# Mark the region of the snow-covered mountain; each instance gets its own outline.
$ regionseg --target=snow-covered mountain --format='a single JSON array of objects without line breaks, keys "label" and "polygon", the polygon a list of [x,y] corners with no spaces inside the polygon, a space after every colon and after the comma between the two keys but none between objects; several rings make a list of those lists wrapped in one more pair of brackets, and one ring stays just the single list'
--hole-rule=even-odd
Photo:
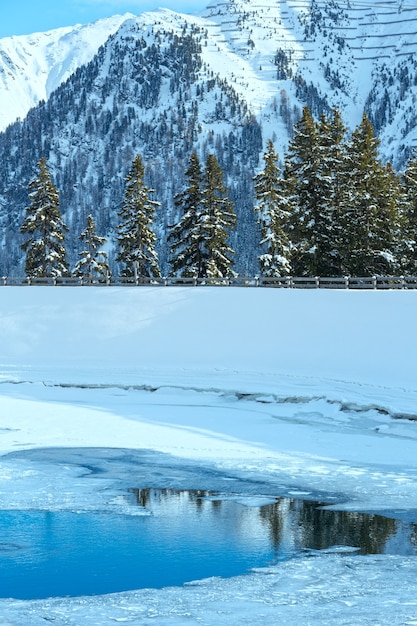
[{"label": "snow-covered mountain", "polygon": [[[381,139],[383,156],[401,166],[408,147],[417,142],[417,126],[414,112],[417,89],[417,5],[401,0],[376,1],[266,0],[230,0],[226,2],[213,2],[204,14],[211,42],[221,53],[221,61],[214,69],[228,80],[256,114],[264,129],[264,137],[282,133],[274,113],[277,101],[281,113],[278,119],[289,131],[294,121],[293,109],[308,103],[315,114],[334,106],[342,111],[345,123],[351,128],[359,123],[364,110],[367,110]],[[286,146],[285,137],[282,147]]]},{"label": "snow-covered mountain", "polygon": [[[292,125],[291,109],[306,102],[319,109],[327,106],[340,108],[349,127],[358,124],[365,108],[369,111],[380,134],[386,158],[402,159],[402,149],[417,142],[413,112],[417,77],[417,33],[416,29],[417,7],[404,0],[392,0],[371,2],[339,0],[229,0],[212,2],[200,16],[186,15],[168,10],[161,10],[143,14],[136,18],[130,14],[100,20],[92,24],[63,28],[42,33],[0,39],[0,131],[17,118],[23,119],[31,107],[44,100],[81,66],[91,61],[101,45],[124,24],[133,18],[139,30],[151,27],[155,30],[180,34],[184,24],[205,31],[205,41],[201,54],[210,71],[227,81],[262,121],[265,131],[277,132],[277,117],[271,113],[279,103],[285,127]],[[398,145],[399,135],[406,140],[403,147]]]},{"label": "snow-covered mountain", "polygon": [[0,39],[0,130],[4,130],[6,126],[19,118],[23,119],[31,108],[41,100],[47,100],[52,92],[75,72],[77,68],[91,60],[110,35],[117,31],[122,22],[134,16],[127,14],[123,16],[117,15],[111,18],[100,20],[92,24],[62,28],[42,33],[37,33],[27,36],[14,36]]},{"label": "snow-covered mountain", "polygon": [[[2,272],[9,273],[19,267],[21,256],[17,232],[27,200],[27,185],[34,173],[34,165],[43,154],[47,158],[61,194],[61,206],[70,229],[69,254],[73,261],[77,253],[77,237],[85,225],[86,214],[94,211],[101,233],[113,238],[124,177],[136,153],[141,152],[146,165],[147,179],[161,204],[156,223],[162,263],[166,265],[166,229],[176,216],[172,198],[180,187],[191,150],[203,157],[214,151],[224,171],[238,215],[238,229],[233,244],[238,253],[238,271],[255,271],[257,237],[252,208],[252,176],[261,163],[262,150],[270,137],[282,157],[304,104],[308,104],[315,115],[339,108],[348,127],[354,128],[366,109],[381,140],[381,156],[401,168],[417,141],[417,116],[415,102],[417,91],[417,8],[407,1],[330,0],[215,0],[199,15],[187,15],[163,9],[135,17],[125,16],[86,27],[61,30],[24,39],[24,50],[32,49],[31,61],[17,67],[19,37],[0,40],[0,50],[7,42],[10,74],[6,89],[0,82],[0,102],[25,99],[18,94],[30,92],[30,85],[45,102],[30,110],[21,123],[11,125],[0,136],[0,220],[3,232]],[[45,68],[42,89],[38,85],[37,68]],[[54,42],[55,58],[46,43],[48,37]]]}]

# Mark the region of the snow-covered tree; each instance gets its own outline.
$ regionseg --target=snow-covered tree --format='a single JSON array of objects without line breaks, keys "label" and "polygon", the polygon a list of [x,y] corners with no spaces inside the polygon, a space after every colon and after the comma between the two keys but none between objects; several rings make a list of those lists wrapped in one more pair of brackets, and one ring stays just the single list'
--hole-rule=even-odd
[{"label": "snow-covered tree", "polygon": [[257,220],[261,231],[261,245],[264,252],[258,257],[262,276],[279,276],[288,275],[291,270],[291,249],[288,234],[288,225],[289,219],[288,204],[278,163],[278,156],[275,151],[272,140],[268,140],[266,151],[263,156],[265,167],[254,179],[254,186],[257,202],[255,208],[258,218]]},{"label": "snow-covered tree", "polygon": [[182,214],[180,221],[171,227],[168,237],[170,245],[170,261],[174,274],[186,277],[201,277],[203,273],[203,261],[204,257],[202,229],[202,171],[198,156],[194,151],[190,158],[189,165],[185,173],[187,184],[186,188],[175,197],[175,204]]},{"label": "snow-covered tree", "polygon": [[29,195],[31,202],[26,211],[26,216],[21,228],[21,233],[28,236],[26,241],[21,245],[26,254],[25,270],[28,277],[58,277],[68,274],[68,264],[66,259],[65,234],[68,229],[61,216],[59,208],[59,194],[52,181],[51,175],[47,166],[46,158],[42,157],[37,165],[38,173],[36,178],[29,183]]},{"label": "snow-covered tree", "polygon": [[321,184],[320,211],[321,218],[317,221],[320,227],[319,239],[320,243],[319,247],[322,251],[322,257],[320,263],[321,271],[328,276],[336,276],[341,274],[341,266],[340,245],[343,234],[341,219],[346,201],[347,188],[346,181],[347,160],[346,151],[346,136],[347,130],[343,122],[339,111],[334,108],[331,118],[321,114],[318,126],[320,157]]},{"label": "snow-covered tree", "polygon": [[400,190],[398,179],[391,166],[382,164],[378,156],[379,141],[374,134],[374,129],[365,113],[360,124],[353,133],[347,147],[348,166],[347,170],[345,210],[341,220],[343,231],[343,239],[341,244],[343,272],[356,276],[367,276],[377,274],[391,274],[397,272],[399,267],[398,250],[398,235]]},{"label": "snow-covered tree", "polygon": [[136,272],[138,276],[147,277],[160,277],[160,272],[157,253],[155,249],[156,236],[152,228],[156,210],[160,204],[150,199],[153,190],[148,189],[144,182],[144,167],[140,155],[137,155],[133,162],[125,182],[125,193],[119,213],[120,221],[117,238],[119,250],[117,261],[124,265],[122,272],[124,276],[134,276]]},{"label": "snow-covered tree", "polygon": [[88,280],[101,279],[106,278],[110,272],[106,252],[99,248],[106,243],[107,239],[96,234],[96,224],[91,214],[87,218],[87,227],[81,234],[79,238],[83,245],[84,250],[79,254],[80,258],[73,270],[73,274]]},{"label": "snow-covered tree", "polygon": [[402,195],[400,203],[400,211],[402,231],[400,251],[401,263],[402,269],[405,273],[415,275],[417,271],[417,156],[414,154],[408,161],[406,168],[401,177],[401,187]]},{"label": "snow-covered tree", "polygon": [[228,241],[231,231],[236,226],[236,217],[233,206],[223,182],[223,172],[214,154],[209,154],[207,158],[203,177],[202,196],[202,229],[204,257],[203,275],[209,277],[227,277],[234,273],[232,271],[234,250],[229,246]]},{"label": "snow-covered tree", "polygon": [[295,125],[294,136],[285,159],[284,179],[286,182],[289,206],[292,206],[290,235],[293,245],[293,259],[294,273],[302,275],[311,275],[332,276],[338,273],[338,266],[336,245],[335,204],[335,189],[334,180],[339,164],[335,162],[336,154],[340,147],[343,134],[336,115],[331,122],[322,114],[319,124],[315,122],[308,107],[304,107],[300,121]]},{"label": "snow-covered tree", "polygon": [[228,240],[231,230],[237,224],[232,202],[229,199],[223,183],[223,173],[215,156],[211,154],[207,157],[205,168],[203,173],[197,156],[193,152],[186,174],[188,185],[185,190],[176,196],[176,204],[182,210],[183,215],[179,222],[171,227],[169,238],[171,245],[171,263],[174,270],[184,276],[202,277],[225,277],[232,274],[233,257],[234,252],[228,244]]}]

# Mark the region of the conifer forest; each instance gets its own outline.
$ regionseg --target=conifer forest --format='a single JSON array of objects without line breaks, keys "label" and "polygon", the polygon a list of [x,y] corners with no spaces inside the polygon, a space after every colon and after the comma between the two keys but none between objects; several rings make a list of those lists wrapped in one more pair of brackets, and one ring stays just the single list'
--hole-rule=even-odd
[{"label": "conifer forest", "polygon": [[[246,184],[252,190],[254,223],[253,227],[257,242],[256,262],[247,274],[270,277],[289,276],[371,276],[414,275],[417,269],[417,158],[411,157],[404,171],[398,174],[389,162],[383,164],[378,155],[378,140],[366,113],[357,129],[348,134],[338,109],[314,119],[309,108],[305,107],[294,129],[287,153],[281,156],[276,153],[272,140],[268,141],[261,166]],[[81,232],[77,234],[78,246],[76,262],[70,267],[66,245],[69,229],[60,213],[59,196],[44,156],[37,164],[37,172],[29,186],[29,199],[24,220],[20,227],[26,275],[32,277],[61,276],[81,276],[88,279],[103,279],[109,275],[156,277],[163,275],[192,278],[210,278],[236,276],[239,264],[235,248],[237,219],[230,191],[225,185],[223,171],[215,153],[209,153],[204,163],[194,150],[185,169],[182,189],[174,197],[176,221],[168,225],[166,238],[161,241],[154,229],[155,214],[162,204],[154,199],[154,190],[148,186],[145,165],[140,155],[136,156],[125,179],[123,195],[120,199],[114,246],[105,237],[97,233],[96,218],[92,209]],[[159,259],[161,249],[166,262],[162,269]]]}]

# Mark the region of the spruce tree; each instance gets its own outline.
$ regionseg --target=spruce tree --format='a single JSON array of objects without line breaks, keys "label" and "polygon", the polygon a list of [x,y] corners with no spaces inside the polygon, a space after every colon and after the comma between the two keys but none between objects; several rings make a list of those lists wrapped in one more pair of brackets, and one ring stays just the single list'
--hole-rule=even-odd
[{"label": "spruce tree", "polygon": [[144,182],[144,168],[141,157],[137,155],[125,180],[125,193],[119,213],[120,221],[117,237],[119,252],[116,260],[124,265],[122,272],[124,276],[132,277],[136,274],[143,277],[160,277],[160,273],[157,253],[155,249],[156,236],[152,229],[156,209],[160,204],[150,199],[150,195],[154,191],[147,188]]},{"label": "spruce tree", "polygon": [[321,227],[318,235],[320,240],[319,248],[322,252],[321,264],[321,275],[334,276],[340,276],[342,272],[341,267],[341,252],[340,248],[343,235],[343,231],[341,222],[345,204],[347,191],[346,180],[347,159],[346,150],[346,135],[347,131],[338,110],[334,108],[331,118],[321,115],[318,126],[320,153],[320,166],[322,183],[320,200],[321,204],[321,217],[318,222]]},{"label": "spruce tree", "polygon": [[316,275],[317,273],[314,260],[317,252],[315,247],[312,243],[311,238],[316,226],[315,219],[316,207],[319,197],[320,182],[318,178],[317,168],[319,161],[318,136],[317,127],[313,119],[309,108],[305,106],[301,118],[294,128],[294,137],[290,143],[285,159],[284,177],[290,205],[292,206],[290,230],[293,247],[293,256],[292,261],[295,275]]},{"label": "spruce tree", "polygon": [[319,124],[315,122],[308,107],[304,107],[300,121],[295,125],[294,136],[285,159],[284,178],[288,196],[288,206],[291,211],[290,235],[293,245],[293,259],[294,273],[300,275],[334,276],[339,273],[339,267],[337,248],[337,234],[335,224],[335,204],[334,179],[336,153],[342,148],[343,128],[336,114],[331,121],[322,115]]},{"label": "spruce tree", "polygon": [[46,158],[42,157],[37,164],[38,174],[36,178],[29,183],[29,195],[31,203],[26,210],[26,216],[21,228],[21,233],[28,236],[22,247],[26,254],[25,271],[28,277],[56,277],[68,275],[68,264],[66,258],[65,233],[68,229],[61,216],[59,208],[59,194],[52,181],[51,175],[47,166]]},{"label": "spruce tree", "polygon": [[106,252],[99,248],[106,243],[107,239],[96,234],[96,224],[91,214],[87,218],[87,228],[80,234],[79,239],[83,244],[84,250],[79,254],[80,258],[73,270],[73,274],[89,281],[98,280],[102,280],[108,276],[110,272]]},{"label": "spruce tree", "polygon": [[254,179],[254,186],[257,202],[255,207],[261,232],[261,245],[265,251],[259,257],[259,262],[262,275],[271,277],[288,275],[292,269],[290,260],[291,252],[288,235],[288,225],[289,219],[288,204],[278,163],[278,156],[275,151],[272,140],[268,140],[266,151],[263,156],[265,167]]},{"label": "spruce tree", "polygon": [[203,265],[203,275],[209,277],[226,277],[232,275],[233,257],[235,253],[228,243],[229,236],[236,223],[236,217],[233,206],[223,182],[223,172],[214,154],[209,154],[207,158],[203,177],[202,196],[202,231],[204,258]]},{"label": "spruce tree", "polygon": [[170,228],[168,239],[170,246],[170,262],[174,274],[186,277],[202,277],[204,264],[202,206],[202,171],[198,156],[194,151],[190,158],[189,165],[185,173],[187,184],[186,188],[174,198],[175,206],[181,211],[182,216],[178,222]]},{"label": "spruce tree", "polygon": [[348,274],[356,276],[365,276],[397,273],[399,267],[398,252],[398,228],[399,216],[398,211],[400,195],[398,180],[390,165],[383,165],[378,156],[379,141],[375,136],[373,127],[366,114],[364,114],[361,123],[354,131],[347,147],[348,164],[346,182],[347,193],[344,213],[342,217],[343,239],[341,246],[343,271]]},{"label": "spruce tree", "polygon": [[401,223],[402,229],[400,257],[401,257],[401,270],[410,275],[416,275],[417,271],[417,156],[413,155],[409,160],[405,170],[401,177],[401,189],[402,193],[400,206],[401,212]]}]

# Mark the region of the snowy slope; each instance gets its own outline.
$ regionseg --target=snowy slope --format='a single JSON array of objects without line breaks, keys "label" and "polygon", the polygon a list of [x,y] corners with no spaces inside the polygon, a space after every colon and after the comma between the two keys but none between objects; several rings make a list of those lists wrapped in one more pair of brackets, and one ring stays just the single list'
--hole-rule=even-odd
[{"label": "snowy slope", "polygon": [[97,52],[98,48],[119,28],[122,23],[133,15],[128,14],[100,20],[92,24],[73,26],[27,36],[14,36],[0,39],[0,129],[3,129],[18,118],[24,118],[31,107],[35,106],[41,100],[47,100],[52,92],[82,65],[90,61]]},{"label": "snowy slope", "polygon": [[[229,77],[232,72],[234,86],[249,102],[261,120],[270,138],[275,131],[280,154],[286,147],[286,136],[295,120],[290,108],[308,103],[317,115],[320,108],[340,108],[347,127],[352,128],[359,123],[364,110],[369,107],[371,112],[382,103],[390,112],[382,122],[374,118],[377,133],[382,129],[382,153],[388,158],[397,159],[403,148],[398,146],[398,133],[405,139],[404,144],[411,145],[417,141],[417,134],[414,117],[411,113],[416,81],[417,33],[415,27],[417,16],[417,7],[394,0],[386,2],[304,2],[297,0],[276,1],[272,0],[232,0],[228,2],[212,2],[204,15],[209,21],[209,32],[218,49],[225,48],[225,59],[230,58],[232,70],[227,62],[216,64],[216,70]],[[281,138],[275,114],[276,101],[283,107],[289,98],[287,130]],[[285,71],[277,72],[275,57],[278,50],[281,55],[281,65],[285,59]],[[405,83],[399,78],[405,65],[409,76]],[[375,90],[376,107],[368,102],[371,91]],[[386,74],[386,82],[380,85],[381,73]],[[401,86],[397,94],[398,82]]]}]

